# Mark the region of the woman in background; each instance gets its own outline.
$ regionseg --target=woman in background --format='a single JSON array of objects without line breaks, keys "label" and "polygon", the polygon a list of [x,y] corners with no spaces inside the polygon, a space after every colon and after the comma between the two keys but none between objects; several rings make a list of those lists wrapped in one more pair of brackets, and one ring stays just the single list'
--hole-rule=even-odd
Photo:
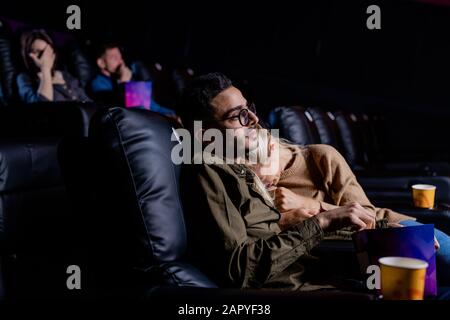
[{"label": "woman in background", "polygon": [[22,101],[26,103],[31,103],[45,101],[91,101],[79,84],[77,79],[71,76],[68,72],[57,70],[55,66],[57,58],[53,41],[50,37],[43,29],[38,30],[33,30],[23,33],[20,40],[21,46],[21,55],[26,68],[26,72],[19,74],[17,78],[17,82],[19,95]]}]

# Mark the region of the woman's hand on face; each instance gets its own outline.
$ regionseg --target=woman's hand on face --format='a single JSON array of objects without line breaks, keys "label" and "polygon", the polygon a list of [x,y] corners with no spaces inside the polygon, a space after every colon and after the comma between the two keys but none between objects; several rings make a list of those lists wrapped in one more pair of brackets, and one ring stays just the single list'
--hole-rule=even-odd
[{"label": "woman's hand on face", "polygon": [[56,58],[54,51],[51,46],[47,45],[47,46],[42,53],[41,57],[40,57],[35,53],[31,53],[29,54],[38,68],[42,71],[49,71],[51,70],[53,66],[55,61],[55,56]]},{"label": "woman's hand on face", "polygon": [[298,209],[299,208],[308,209],[310,213],[316,214],[320,212],[320,203],[316,201],[297,194],[288,189],[283,187],[280,187],[275,190],[275,205],[277,209],[281,212],[286,212],[290,210]]}]

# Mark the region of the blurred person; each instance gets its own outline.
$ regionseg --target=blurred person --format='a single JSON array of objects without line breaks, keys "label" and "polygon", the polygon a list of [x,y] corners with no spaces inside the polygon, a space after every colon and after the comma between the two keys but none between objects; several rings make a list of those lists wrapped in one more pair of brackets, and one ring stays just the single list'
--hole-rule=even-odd
[{"label": "blurred person", "polygon": [[[122,103],[121,98],[120,85],[130,81],[137,81],[148,80],[146,79],[140,79],[137,73],[137,66],[134,64],[128,67],[122,56],[122,53],[118,44],[112,43],[107,43],[100,46],[96,54],[96,63],[98,67],[98,72],[91,82],[90,89],[94,98],[107,103]],[[150,110],[167,116],[176,118],[176,114],[174,110],[161,106],[152,97]]]},{"label": "blurred person", "polygon": [[91,101],[79,84],[78,80],[65,71],[56,70],[57,55],[53,41],[44,29],[25,31],[21,36],[20,40],[21,48],[21,54],[26,70],[17,76],[17,83],[19,95],[21,100],[26,103],[31,103],[45,101]]}]

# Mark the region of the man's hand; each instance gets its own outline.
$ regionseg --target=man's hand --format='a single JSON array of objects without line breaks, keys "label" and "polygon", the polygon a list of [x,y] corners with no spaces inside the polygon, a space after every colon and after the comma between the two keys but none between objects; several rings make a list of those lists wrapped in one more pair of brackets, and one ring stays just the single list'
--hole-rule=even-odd
[{"label": "man's hand", "polygon": [[335,209],[318,213],[316,216],[317,219],[321,228],[326,231],[332,231],[342,229],[342,228],[351,226],[354,229],[358,231],[365,229],[371,229],[375,228],[376,222],[376,217],[375,213],[365,209],[358,203],[355,202],[348,205]]},{"label": "man's hand", "polygon": [[312,199],[298,195],[288,189],[283,187],[280,187],[275,190],[275,206],[280,212],[284,212],[300,208],[309,209],[309,211],[315,214],[320,213],[320,203]]},{"label": "man's hand", "polygon": [[313,216],[317,213],[309,209],[301,208],[297,208],[284,212],[283,213],[282,211],[280,221],[279,219],[278,224],[281,229],[281,230],[285,230],[294,225],[296,225],[305,220]]},{"label": "man's hand", "polygon": [[29,54],[32,59],[38,68],[43,72],[47,71],[51,71],[55,61],[55,54],[51,46],[47,45],[42,53],[41,57],[40,57],[35,53],[31,53]]},{"label": "man's hand", "polygon": [[132,71],[127,67],[125,63],[122,63],[118,71],[119,78],[119,82],[128,82],[131,80],[132,76]]}]

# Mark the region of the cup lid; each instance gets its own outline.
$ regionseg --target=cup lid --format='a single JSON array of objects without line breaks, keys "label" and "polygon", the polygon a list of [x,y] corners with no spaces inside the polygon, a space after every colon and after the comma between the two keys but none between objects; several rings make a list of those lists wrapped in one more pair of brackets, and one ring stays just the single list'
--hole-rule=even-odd
[{"label": "cup lid", "polygon": [[428,267],[428,263],[426,261],[418,259],[403,257],[383,257],[378,260],[379,263],[387,266],[403,268],[410,269],[424,269]]},{"label": "cup lid", "polygon": [[414,189],[423,190],[432,190],[436,189],[436,186],[432,185],[424,184],[414,184],[416,185],[412,185],[413,190]]}]

